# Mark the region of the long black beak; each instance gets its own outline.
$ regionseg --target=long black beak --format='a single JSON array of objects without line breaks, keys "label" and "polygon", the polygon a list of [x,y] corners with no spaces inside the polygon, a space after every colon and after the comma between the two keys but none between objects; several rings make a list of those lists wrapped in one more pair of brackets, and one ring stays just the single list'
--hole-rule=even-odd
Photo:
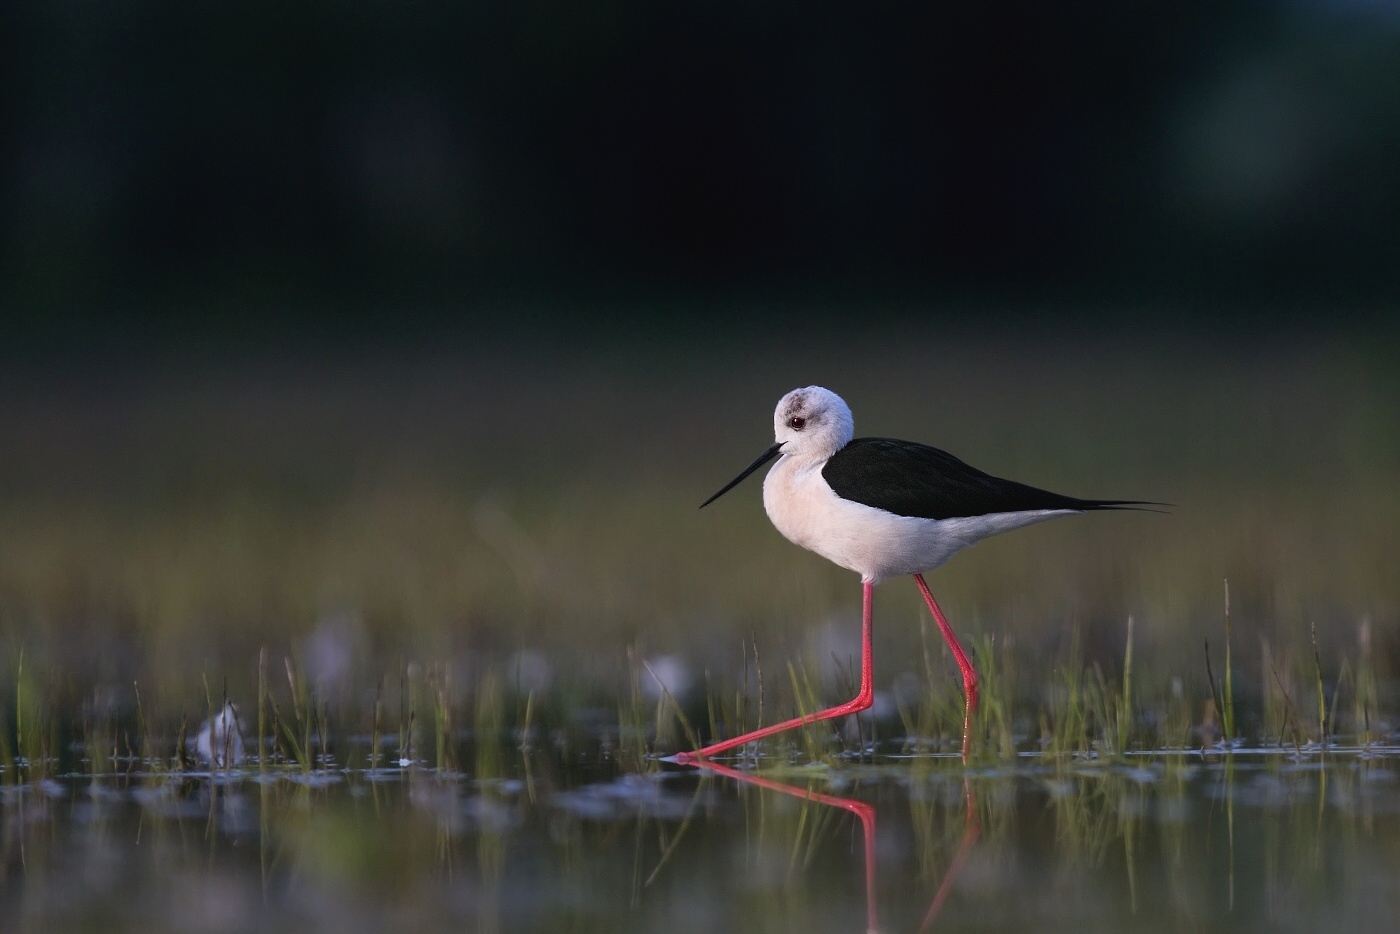
[{"label": "long black beak", "polygon": [[767,450],[730,482],[698,507],[703,508],[719,498],[737,485],[752,473],[779,455],[784,442],[777,442]]}]

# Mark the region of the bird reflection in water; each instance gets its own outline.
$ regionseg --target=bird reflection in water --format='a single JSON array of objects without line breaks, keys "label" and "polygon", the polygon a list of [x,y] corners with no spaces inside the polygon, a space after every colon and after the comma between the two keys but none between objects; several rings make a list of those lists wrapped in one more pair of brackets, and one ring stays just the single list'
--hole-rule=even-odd
[{"label": "bird reflection in water", "polygon": [[[860,821],[862,829],[866,900],[867,931],[873,934],[879,930],[877,908],[876,811],[872,805],[850,798],[816,792],[810,789],[787,784],[752,773],[740,771],[708,760],[701,769],[747,785],[780,793],[797,799],[843,810],[853,815]],[[963,785],[965,808],[965,829],[956,851],[943,876],[920,926],[920,932],[932,929],[968,857],[981,835],[976,799],[971,782],[965,778]]]}]

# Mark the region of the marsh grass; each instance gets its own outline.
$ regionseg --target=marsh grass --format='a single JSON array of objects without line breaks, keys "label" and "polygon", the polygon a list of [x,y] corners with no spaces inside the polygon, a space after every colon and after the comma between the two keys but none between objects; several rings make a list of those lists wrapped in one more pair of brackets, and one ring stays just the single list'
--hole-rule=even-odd
[{"label": "marsh grass", "polygon": [[1358,661],[1355,670],[1355,688],[1353,692],[1353,728],[1360,731],[1363,745],[1368,745],[1377,740],[1376,731],[1379,711],[1378,692],[1378,677],[1372,643],[1371,621],[1367,618],[1362,620],[1358,630]]},{"label": "marsh grass", "polygon": [[[476,752],[474,776],[488,780],[503,775],[505,754],[502,743],[508,734],[505,718],[505,706],[500,677],[494,670],[489,670],[479,681],[475,701],[473,742]],[[455,734],[451,729],[451,696],[445,689],[435,692],[435,717],[438,727],[435,731],[437,747],[437,769],[439,776],[448,770],[455,771]]]},{"label": "marsh grass", "polygon": [[[616,754],[619,761],[630,769],[639,771],[644,768],[651,755],[651,751],[646,740],[647,732],[644,695],[641,687],[643,671],[634,645],[627,648],[627,664],[626,668],[627,690],[619,702]],[[604,744],[605,753],[607,746],[605,731]]]},{"label": "marsh grass", "polygon": [[[855,692],[849,663],[828,674],[807,654],[761,665],[754,650],[742,646],[735,655],[755,663],[719,678],[707,671],[698,693],[676,698],[634,646],[622,653],[623,684],[565,684],[543,693],[524,688],[506,663],[481,660],[464,676],[448,661],[406,661],[363,677],[375,689],[320,695],[294,657],[258,652],[256,715],[250,718],[222,672],[201,675],[197,696],[152,710],[146,683],[132,683],[121,703],[98,702],[98,690],[75,696],[58,672],[40,672],[28,654],[17,658],[8,693],[14,704],[0,731],[0,766],[11,785],[76,771],[96,775],[108,770],[180,773],[201,767],[187,752],[194,727],[183,711],[200,710],[207,725],[223,711],[247,750],[246,762],[234,763],[232,729],[219,734],[223,746],[211,766],[295,772],[306,778],[326,769],[380,767],[386,732],[392,746],[397,722],[397,768],[427,768],[443,780],[458,775],[501,776],[534,748],[529,738],[548,724],[552,744],[562,750],[591,748],[602,736],[601,756],[636,774],[657,772],[658,757],[779,718],[806,715]],[[1261,637],[1258,673],[1234,680],[1246,690],[1238,708],[1258,728],[1235,742],[1220,742],[1192,712],[1214,708],[1213,690],[1201,680],[1164,673],[1140,647],[1136,622],[1125,619],[1119,659],[1089,659],[1075,628],[1058,657],[1050,659],[1003,633],[982,632],[970,640],[981,676],[982,704],[973,721],[975,764],[990,767],[1032,756],[1060,771],[1126,762],[1126,757],[1189,747],[1225,755],[1238,748],[1284,746],[1296,756],[1393,741],[1367,621],[1360,623],[1354,652],[1328,656],[1311,626],[1285,647]],[[895,687],[895,709],[886,716],[821,722],[762,742],[734,756],[771,768],[831,767],[890,753],[948,755],[957,749],[963,699],[949,664],[925,652],[923,686],[915,693]],[[612,717],[597,718],[596,698],[613,696]],[[778,684],[748,672],[770,672],[779,663],[786,677]],[[386,703],[384,686],[397,679],[398,704]]]},{"label": "marsh grass", "polygon": [[11,771],[18,776],[22,767],[30,779],[42,779],[52,774],[53,752],[57,747],[58,724],[53,715],[52,697],[54,686],[51,678],[46,691],[41,686],[41,682],[36,678],[32,660],[26,668],[25,654],[21,649],[13,684],[14,714],[13,728],[14,746],[10,756]]},{"label": "marsh grass", "polygon": [[[806,717],[822,709],[823,704],[816,690],[807,668],[788,662],[788,673],[794,710],[793,717]],[[821,721],[804,726],[792,732],[807,760],[816,761],[822,758],[829,743],[824,741],[833,731],[834,721]]]},{"label": "marsh grass", "polygon": [[[1130,616],[1125,623],[1121,664],[1111,669],[1101,661],[1085,662],[1075,629],[1062,656],[1047,671],[1043,661],[1028,666],[1011,638],[984,633],[972,642],[981,680],[981,704],[974,720],[974,753],[981,762],[1008,762],[1028,752],[1065,765],[1091,760],[1121,761],[1125,755],[1158,749],[1217,748],[1224,751],[1254,743],[1292,746],[1296,752],[1327,749],[1338,731],[1337,713],[1346,698],[1353,702],[1349,735],[1363,745],[1376,739],[1368,729],[1374,714],[1377,677],[1364,652],[1342,657],[1329,677],[1310,626],[1307,643],[1280,655],[1271,642],[1262,638],[1256,708],[1251,708],[1259,733],[1230,741],[1212,732],[1212,710],[1236,708],[1234,675],[1223,695],[1208,676],[1206,697],[1191,692],[1190,682],[1179,675],[1144,677],[1136,653],[1135,622]],[[912,754],[955,748],[963,701],[953,679],[934,676],[932,663],[926,661],[927,688],[913,703],[896,695],[895,719],[903,734],[891,737],[889,720],[813,725],[767,742],[769,756],[794,743],[806,761],[831,761],[832,755],[860,756],[894,737],[903,752]],[[816,692],[810,669],[790,661],[787,684],[795,715],[804,715],[830,703]],[[723,701],[707,678],[706,707],[713,735],[729,735],[748,724],[726,721],[721,714],[740,705]],[[833,699],[853,691],[848,678],[834,687]],[[1198,721],[1195,710],[1206,711]],[[844,744],[832,740],[844,735]]]},{"label": "marsh grass", "polygon": [[[1195,724],[1190,711],[1212,708],[1210,690],[1200,681],[1144,681],[1133,626],[1126,625],[1120,666],[1087,660],[1074,633],[1057,661],[1031,660],[1019,652],[1014,639],[986,632],[972,641],[981,677],[981,707],[973,721],[975,762],[993,765],[1032,755],[1067,771],[1089,763],[1123,762],[1125,755],[1191,746],[1217,749],[1205,724]],[[487,665],[473,674],[469,693],[456,689],[451,667],[440,662],[408,662],[373,679],[376,686],[399,674],[398,763],[426,766],[441,777],[460,775],[465,761],[476,776],[498,776],[533,747],[527,741],[542,719],[552,724],[555,743],[584,749],[596,722],[569,692],[549,694],[544,706],[535,692],[510,692],[504,669]],[[150,711],[141,685],[132,685],[126,706],[70,705],[58,678],[41,678],[27,659],[13,674],[14,709],[0,738],[0,760],[7,781],[30,781],[75,769],[94,774],[136,766],[145,772],[189,770],[189,719],[177,710]],[[1258,699],[1242,708],[1259,726],[1245,744],[1285,747],[1299,754],[1325,751],[1338,742],[1366,746],[1383,740],[1390,721],[1380,706],[1380,675],[1366,649],[1366,626],[1360,626],[1356,653],[1327,662],[1310,634],[1288,648],[1260,639],[1260,680],[1247,695]],[[249,751],[246,766],[299,772],[380,765],[384,733],[393,734],[381,687],[335,700],[317,696],[290,657],[280,665],[283,683],[267,677],[267,653],[259,655],[258,717],[230,714]],[[626,684],[612,725],[602,724],[603,754],[636,773],[656,772],[658,757],[705,741],[692,716],[699,712],[712,736],[754,727],[741,713],[755,707],[756,684],[703,682],[703,696],[686,700],[642,687],[660,679],[634,651],[628,654]],[[839,763],[895,750],[911,755],[956,750],[963,701],[955,682],[946,677],[900,705],[884,722],[865,717],[814,724],[762,742],[739,755],[765,763]],[[823,692],[815,668],[796,659],[786,663],[783,690],[765,682],[766,710],[774,717],[805,716],[854,690],[839,678]],[[238,699],[206,677],[196,705],[207,723],[220,711],[237,710]],[[224,732],[216,767],[231,768],[231,731]],[[1227,753],[1239,745],[1221,741],[1217,751]]]},{"label": "marsh grass", "polygon": [[1226,578],[1224,585],[1224,673],[1223,704],[1221,708],[1224,737],[1227,741],[1234,740],[1236,728],[1233,685],[1233,669],[1231,655],[1233,641],[1230,611],[1229,582]]},{"label": "marsh grass", "polygon": [[750,636],[739,644],[738,670],[741,674],[731,691],[717,687],[717,680],[710,668],[704,669],[704,695],[706,699],[706,720],[712,737],[733,737],[755,729],[756,725],[749,725],[749,716],[756,716],[759,724],[763,723],[764,688],[763,681],[763,662],[756,636]]}]

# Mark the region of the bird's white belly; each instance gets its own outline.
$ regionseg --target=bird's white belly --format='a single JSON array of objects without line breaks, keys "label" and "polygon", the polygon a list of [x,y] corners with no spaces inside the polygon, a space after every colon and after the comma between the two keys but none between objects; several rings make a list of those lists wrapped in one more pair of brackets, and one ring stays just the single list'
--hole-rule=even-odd
[{"label": "bird's white belly", "polygon": [[764,507],[774,525],[788,539],[873,582],[892,577],[928,571],[938,567],[959,550],[989,536],[1064,515],[1076,514],[1077,510],[1039,510],[937,520],[899,516],[837,496],[821,475],[822,461],[804,463],[784,455],[769,472],[764,482]]}]

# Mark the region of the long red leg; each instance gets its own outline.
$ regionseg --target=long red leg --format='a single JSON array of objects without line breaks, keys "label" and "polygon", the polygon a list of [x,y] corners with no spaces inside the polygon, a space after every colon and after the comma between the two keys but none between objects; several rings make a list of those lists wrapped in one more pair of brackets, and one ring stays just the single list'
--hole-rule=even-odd
[{"label": "long red leg", "polygon": [[963,677],[965,697],[965,712],[962,753],[965,762],[970,752],[970,722],[972,713],[976,710],[978,702],[978,677],[974,667],[963,650],[946,618],[933,597],[922,575],[917,573],[913,575],[921,593],[937,623],[960,668]]},{"label": "long red leg", "polygon": [[777,733],[825,720],[846,716],[868,709],[873,702],[872,626],[873,598],[873,583],[863,581],[862,646],[861,682],[858,695],[849,702],[801,717],[795,718],[707,746],[699,750],[677,754],[670,760],[682,764],[694,764],[698,761]]}]

